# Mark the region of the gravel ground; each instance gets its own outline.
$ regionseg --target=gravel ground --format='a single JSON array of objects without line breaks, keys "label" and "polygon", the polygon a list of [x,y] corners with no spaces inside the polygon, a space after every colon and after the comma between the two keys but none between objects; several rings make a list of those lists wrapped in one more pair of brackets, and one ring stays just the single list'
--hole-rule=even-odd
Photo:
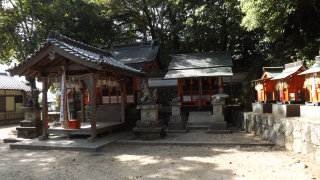
[{"label": "gravel ground", "polygon": [[[310,179],[320,179],[320,166],[319,162],[309,160],[306,156],[285,150],[283,147],[264,147],[260,146],[250,147],[242,147],[238,146],[230,147],[197,146],[149,146],[127,145],[119,145],[115,144],[105,148],[94,154],[102,156],[92,156],[94,153],[75,151],[66,151],[54,150],[50,151],[32,150],[13,150],[9,149],[9,144],[0,143],[0,179],[13,180],[21,179],[25,180],[32,179],[75,179],[79,180],[86,179],[115,179],[119,180],[124,179],[225,179],[229,180],[234,179],[270,180],[279,179],[301,180]],[[7,137],[10,133],[10,127],[0,128],[0,138]],[[186,135],[195,138],[191,133]]]}]

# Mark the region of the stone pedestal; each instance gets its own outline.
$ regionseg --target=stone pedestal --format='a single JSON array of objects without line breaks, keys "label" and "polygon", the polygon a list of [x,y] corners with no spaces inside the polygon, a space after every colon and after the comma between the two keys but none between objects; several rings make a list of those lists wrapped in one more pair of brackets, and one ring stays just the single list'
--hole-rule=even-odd
[{"label": "stone pedestal", "polygon": [[144,105],[137,105],[137,109],[141,109],[141,120],[137,121],[136,124],[137,127],[133,128],[133,130],[135,137],[145,139],[151,139],[163,137],[167,134],[166,133],[165,131],[166,127],[167,126],[163,125],[163,121],[162,119],[158,119],[158,109],[162,107],[162,105],[160,104],[148,104]]},{"label": "stone pedestal", "polygon": [[166,132],[171,133],[184,133],[188,132],[188,128],[187,130],[184,122],[182,122],[181,111],[181,102],[171,102],[170,104],[172,107],[172,116],[170,116],[170,121],[168,123],[168,128]]},{"label": "stone pedestal", "polygon": [[300,105],[296,104],[272,104],[272,113],[274,116],[281,117],[300,117]]},{"label": "stone pedestal", "polygon": [[301,105],[300,108],[301,118],[306,119],[313,121],[320,122],[320,106]]},{"label": "stone pedestal", "polygon": [[24,112],[24,120],[20,121],[20,127],[18,127],[15,129],[19,132],[17,132],[17,137],[20,138],[28,138],[26,139],[38,138],[41,134],[42,136],[42,123],[40,115],[40,113],[42,109],[41,107],[20,107],[21,111]]},{"label": "stone pedestal", "polygon": [[272,105],[273,104],[269,103],[255,102],[257,103],[252,103],[253,112],[256,113],[262,114],[265,113],[272,113]]},{"label": "stone pedestal", "polygon": [[231,130],[227,130],[227,123],[224,118],[225,98],[229,97],[229,96],[223,93],[219,93],[219,94],[213,96],[212,98],[215,100],[210,103],[213,105],[213,113],[212,120],[210,123],[210,128],[206,131],[207,133],[222,134],[229,134]]}]

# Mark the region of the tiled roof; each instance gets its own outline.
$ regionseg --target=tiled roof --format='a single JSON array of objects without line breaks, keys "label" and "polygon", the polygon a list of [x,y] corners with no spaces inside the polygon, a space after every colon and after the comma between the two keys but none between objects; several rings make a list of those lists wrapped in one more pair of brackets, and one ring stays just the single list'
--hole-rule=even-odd
[{"label": "tiled roof", "polygon": [[311,68],[297,75],[311,74],[309,73],[316,73],[320,72],[320,62],[316,62]]},{"label": "tiled roof", "polygon": [[275,77],[281,74],[283,72],[281,71],[266,71],[267,75],[271,78]]},{"label": "tiled roof", "polygon": [[0,73],[0,90],[20,90],[27,91],[27,92],[31,91],[31,87],[26,85],[26,84],[14,78],[7,75],[7,73]]},{"label": "tiled roof", "polygon": [[264,72],[263,74],[261,78],[261,79],[253,80],[250,82],[255,82],[264,80],[273,78],[281,74],[283,69],[285,68],[282,67],[263,67],[263,71],[267,74],[269,78],[262,78],[264,76]]},{"label": "tiled roof", "polygon": [[158,50],[158,46],[154,46],[154,47],[143,45],[145,46],[133,46],[129,47],[125,46],[121,48],[108,49],[110,52],[113,58],[114,58],[120,62],[126,64],[138,63],[145,62],[150,62],[155,60]]},{"label": "tiled roof", "polygon": [[172,59],[168,68],[169,71],[163,79],[175,79],[186,78],[209,77],[215,77],[232,76],[233,74],[231,67],[232,65],[231,51],[222,51],[218,52],[196,53],[179,54],[171,55]]},{"label": "tiled roof", "polygon": [[143,73],[138,70],[127,66],[111,57],[110,53],[108,52],[94,47],[74,40],[67,37],[61,35],[54,31],[52,31],[49,35],[47,39],[44,43],[40,45],[39,49],[36,50],[34,54],[32,54],[18,65],[14,67],[6,70],[10,72],[15,69],[18,68],[31,59],[37,54],[47,45],[51,43],[52,45],[57,47],[66,52],[80,58],[85,61],[90,61],[90,62],[98,64],[102,66],[106,66],[117,69],[130,72],[142,74]]},{"label": "tiled roof", "polygon": [[232,76],[233,74],[231,67],[218,67],[214,68],[204,68],[192,69],[174,70],[169,70],[165,77],[162,79],[173,79],[192,78],[211,77],[215,77]]},{"label": "tiled roof", "polygon": [[302,62],[297,62],[286,64],[285,65],[285,69],[282,73],[277,76],[273,78],[272,79],[272,80],[276,80],[283,79],[299,71],[300,68],[302,68],[306,69],[304,65],[304,61],[300,61]]},{"label": "tiled roof", "polygon": [[172,59],[168,68],[169,70],[178,69],[185,69],[202,68],[223,67],[227,66],[231,66],[233,65],[230,51],[221,51],[217,52],[213,52],[199,53],[177,54],[171,55]]}]

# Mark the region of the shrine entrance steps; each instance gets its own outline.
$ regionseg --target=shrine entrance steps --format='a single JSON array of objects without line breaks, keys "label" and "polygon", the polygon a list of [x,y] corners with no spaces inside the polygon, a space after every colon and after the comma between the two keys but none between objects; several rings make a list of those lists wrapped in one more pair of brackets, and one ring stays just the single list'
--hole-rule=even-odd
[{"label": "shrine entrance steps", "polygon": [[197,129],[208,130],[206,129],[210,128],[210,123],[212,120],[212,112],[210,111],[191,111],[189,114],[187,126],[188,129]]}]

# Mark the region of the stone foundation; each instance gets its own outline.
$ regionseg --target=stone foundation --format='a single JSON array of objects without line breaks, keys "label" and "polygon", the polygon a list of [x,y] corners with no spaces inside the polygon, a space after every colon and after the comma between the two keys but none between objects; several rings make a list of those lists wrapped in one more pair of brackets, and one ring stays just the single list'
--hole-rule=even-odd
[{"label": "stone foundation", "polygon": [[141,120],[140,120],[136,122],[136,127],[132,129],[136,138],[147,139],[155,139],[166,136],[166,132],[165,131],[166,127],[167,126],[163,125],[163,121],[162,119],[158,119],[158,109],[162,107],[160,103],[160,105],[155,104],[152,104],[148,105],[137,105],[137,109],[141,109]]},{"label": "stone foundation", "polygon": [[16,127],[17,133],[17,137],[20,138],[25,138],[29,139],[38,138],[42,133],[42,123],[40,115],[40,111],[43,109],[40,107],[20,107],[21,111],[24,112],[24,116],[25,120],[20,121],[20,127]]},{"label": "stone foundation", "polygon": [[296,104],[272,104],[272,113],[274,116],[283,117],[300,117],[300,105]]},{"label": "stone foundation", "polygon": [[234,118],[238,118],[240,126],[248,132],[261,137],[265,139],[269,140],[280,146],[285,146],[289,150],[308,155],[312,159],[320,161],[320,123],[312,121],[307,121],[299,117],[293,117],[287,118],[277,117],[273,115],[269,114],[259,114],[251,112],[236,112]]},{"label": "stone foundation", "polygon": [[252,103],[252,108],[254,113],[260,113],[258,114],[267,113],[272,113],[272,104],[270,103]]}]

